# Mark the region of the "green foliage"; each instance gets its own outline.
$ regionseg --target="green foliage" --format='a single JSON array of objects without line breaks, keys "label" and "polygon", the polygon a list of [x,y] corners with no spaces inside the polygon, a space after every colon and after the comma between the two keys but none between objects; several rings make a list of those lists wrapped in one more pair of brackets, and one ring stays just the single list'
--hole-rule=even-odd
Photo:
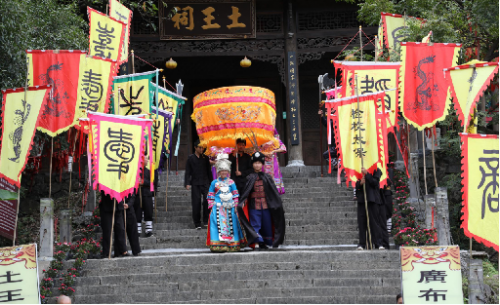
[{"label": "green foliage", "polygon": [[26,80],[26,57],[25,50],[30,49],[88,49],[88,26],[84,19],[77,15],[77,7],[74,3],[62,4],[55,0],[0,0],[0,88],[24,87]]},{"label": "green foliage", "polygon": [[491,60],[498,55],[499,19],[499,2],[487,0],[468,1],[448,0],[444,1],[426,0],[404,0],[400,1],[382,0],[367,0],[359,3],[358,20],[373,26],[379,25],[381,12],[393,13],[427,19],[423,25],[417,20],[413,18],[407,18],[406,23],[409,27],[401,32],[409,36],[404,41],[421,41],[432,29],[433,33],[432,42],[462,43],[464,47],[470,47],[480,43],[482,56],[486,60]]}]

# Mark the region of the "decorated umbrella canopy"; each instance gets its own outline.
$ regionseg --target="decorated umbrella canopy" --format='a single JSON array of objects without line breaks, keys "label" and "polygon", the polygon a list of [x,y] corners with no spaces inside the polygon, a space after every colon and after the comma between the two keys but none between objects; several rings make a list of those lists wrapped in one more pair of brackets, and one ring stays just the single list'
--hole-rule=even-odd
[{"label": "decorated umbrella canopy", "polygon": [[275,141],[274,132],[276,116],[275,97],[273,92],[265,88],[248,86],[235,86],[233,87],[225,87],[209,90],[201,93],[194,97],[192,118],[195,122],[201,145],[209,148],[206,154],[211,154],[211,147],[235,147],[235,142],[237,138],[250,139],[247,142],[247,147],[252,147],[252,142],[258,142],[253,144],[260,145],[270,141]]}]

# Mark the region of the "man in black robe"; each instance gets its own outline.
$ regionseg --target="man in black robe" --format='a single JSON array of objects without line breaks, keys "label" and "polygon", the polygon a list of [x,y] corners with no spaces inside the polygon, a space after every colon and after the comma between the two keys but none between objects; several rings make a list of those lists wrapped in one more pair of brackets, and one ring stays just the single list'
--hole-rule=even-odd
[{"label": "man in black robe", "polygon": [[[101,225],[103,241],[102,242],[102,251],[101,258],[108,258],[110,247],[110,242],[112,227],[114,205],[115,201],[108,195],[106,195],[101,190],[101,201],[99,206],[101,217]],[[115,245],[115,257],[128,256],[126,247],[124,221],[124,207],[123,202],[117,202],[115,210],[114,227],[114,234],[113,238]]]},{"label": "man in black robe", "polygon": [[[200,145],[200,141],[198,140],[194,143],[195,153],[189,156],[187,160],[185,174],[185,180],[184,185],[187,190],[191,190],[192,204],[192,215],[194,224],[196,229],[201,229],[201,215],[200,211],[203,206],[203,225],[207,227],[208,223],[209,214],[207,197],[210,184],[212,181],[212,175],[210,162],[208,157],[204,153],[204,147]],[[203,204],[201,201],[203,197]]]},{"label": "man in black robe", "polygon": [[[237,145],[237,152],[233,151],[232,155],[229,156],[229,160],[231,163],[231,179],[236,183],[237,188],[240,195],[245,187],[246,182],[246,178],[250,173],[254,172],[252,165],[250,156],[244,152],[246,145],[246,139],[237,139],[236,143]],[[238,158],[236,158],[236,154],[238,154]]]},{"label": "man in black robe", "polygon": [[[137,228],[137,223],[136,214],[134,208],[135,204],[134,202],[136,197],[132,195],[129,198],[125,199],[124,207],[126,220],[125,224],[126,224],[125,228],[132,252],[134,256],[138,256],[141,252],[141,249],[139,240],[139,236]],[[114,249],[115,253],[118,253],[117,245],[115,242]]]},{"label": "man in black robe", "polygon": [[[366,248],[367,242],[370,243],[370,238],[367,238],[366,232],[368,227],[367,222],[369,221],[371,240],[372,245],[381,250],[385,249],[382,245],[381,237],[378,224],[379,218],[379,204],[381,204],[380,192],[379,188],[382,172],[377,168],[373,174],[368,173],[368,171],[364,168],[362,169],[363,177],[361,180],[356,182],[357,203],[358,202],[357,212],[359,235],[359,239],[358,250],[362,250]],[[367,218],[365,206],[365,193],[364,188],[366,189],[366,193],[368,212],[368,220]]]},{"label": "man in black robe", "polygon": [[[256,248],[262,249],[266,249],[268,245],[277,248],[283,243],[284,239],[286,226],[282,201],[275,185],[273,177],[266,173],[261,172],[265,156],[261,153],[257,152],[252,155],[251,159],[254,172],[248,175],[246,184],[241,194],[237,208],[240,222],[246,233],[248,244],[252,244],[257,243]],[[247,209],[250,220],[245,216],[244,209]],[[245,201],[248,199],[247,205],[245,207]]]}]

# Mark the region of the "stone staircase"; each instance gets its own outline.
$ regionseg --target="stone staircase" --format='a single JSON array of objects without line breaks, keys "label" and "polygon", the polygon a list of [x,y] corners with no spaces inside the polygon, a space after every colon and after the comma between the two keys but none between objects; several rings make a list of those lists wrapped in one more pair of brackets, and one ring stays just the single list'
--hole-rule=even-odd
[{"label": "stone staircase", "polygon": [[159,183],[159,192],[156,199],[157,219],[152,237],[139,239],[143,250],[142,256],[109,260],[88,260],[82,277],[77,279],[74,303],[394,303],[395,297],[400,291],[399,253],[395,251],[355,251],[357,236],[356,205],[352,200],[352,190],[338,185],[332,177],[319,178],[319,167],[284,168],[283,173],[287,192],[283,197],[287,227],[284,247],[277,251],[212,254],[205,245],[207,229],[195,231],[191,216],[190,192],[183,188],[184,172],[169,175],[168,199],[167,213],[165,207],[166,173],[161,176]]}]

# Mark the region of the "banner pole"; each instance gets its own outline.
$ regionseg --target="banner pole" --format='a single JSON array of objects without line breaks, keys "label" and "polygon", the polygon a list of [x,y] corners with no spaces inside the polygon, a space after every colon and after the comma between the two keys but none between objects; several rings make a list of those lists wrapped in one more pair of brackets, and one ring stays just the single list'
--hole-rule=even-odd
[{"label": "banner pole", "polygon": [[359,32],[360,46],[360,61],[363,61],[363,51],[362,34],[362,27],[360,24],[359,28]]},{"label": "banner pole", "polygon": [[[165,193],[165,203],[166,207],[165,208],[165,212],[167,212],[168,196],[167,198],[168,188],[169,177],[170,167],[171,153],[169,150],[169,152],[167,155],[167,175]],[[163,81],[164,89],[166,89],[166,80],[164,75],[163,77]],[[172,138],[169,131],[169,146],[170,146],[172,142]],[[169,125],[169,129],[170,131],[171,125],[171,121],[169,119],[168,123]],[[155,206],[155,213],[156,213],[156,204]],[[175,123],[175,116],[174,119],[174,125]],[[156,215],[156,214],[155,214],[155,218],[157,218]],[[168,150],[168,147],[165,148]]]},{"label": "banner pole", "polygon": [[51,198],[51,190],[52,172],[52,168],[53,150],[53,137],[51,137],[51,149],[50,158],[49,175],[49,198]]},{"label": "banner pole", "polygon": [[126,231],[127,225],[127,219],[126,214],[125,203],[126,203],[124,198],[124,230],[125,228],[124,232],[125,236],[126,246],[128,245],[127,234],[127,229]]},{"label": "banner pole", "polygon": [[[16,217],[14,225],[13,243],[13,246],[15,246],[15,242],[17,237],[17,226],[19,210],[20,202],[20,197],[21,187],[19,187],[18,192],[17,209],[16,213]],[[21,179],[23,177],[20,177],[20,181]]]},{"label": "banner pole", "polygon": [[413,175],[412,171],[411,156],[410,137],[410,133],[411,125],[410,125],[407,120],[406,125],[407,123],[407,137],[408,155],[408,159],[409,173],[412,178]]},{"label": "banner pole", "polygon": [[[69,185],[68,202],[68,209],[70,206],[70,200],[72,185],[72,169],[74,154],[74,152],[76,148],[76,142],[78,135],[78,133],[76,133],[73,145],[73,148],[71,156],[71,163],[70,180]],[[69,170],[69,167],[68,168]]]},{"label": "banner pole", "polygon": [[[365,204],[365,208],[367,220],[367,227],[369,239],[370,247],[371,251],[373,249],[372,245],[372,241],[371,234],[369,217],[368,206],[367,198],[366,193],[366,182],[365,180],[365,185],[363,185],[364,198]],[[357,108],[359,112],[359,110],[360,104],[358,90],[358,77],[356,73],[355,75],[355,80],[356,84],[355,86],[357,101]],[[364,163],[363,154],[361,153],[361,161],[362,169],[364,168]],[[361,140],[361,130],[359,129],[358,129],[358,135]],[[359,145],[362,153],[362,145],[361,141],[360,141]],[[358,127],[360,122],[360,117],[358,114]],[[361,34],[361,25],[360,27],[360,36]]]},{"label": "banner pole", "polygon": [[[432,154],[433,168],[434,179],[435,183],[435,187],[438,187],[437,177],[436,172],[435,157],[434,152],[435,140],[435,136],[433,131],[432,133],[432,141],[431,150]],[[435,130],[435,125],[434,128],[433,126],[434,130]]]},{"label": "banner pole", "polygon": [[[323,132],[322,123],[322,115],[319,115],[320,135],[320,163],[321,177],[324,177],[323,168],[323,162],[322,158],[323,148],[323,140],[322,136]],[[322,80],[323,76],[320,75],[320,81],[318,82],[319,90],[319,109],[321,110],[322,89]],[[328,124],[330,123],[328,122],[327,122]],[[326,106],[325,109],[326,111]]]},{"label": "banner pole", "polygon": [[423,168],[424,180],[425,192],[427,196],[428,194],[427,182],[426,175],[426,164],[425,147],[425,130],[426,129],[422,130],[422,136],[423,154]]},{"label": "banner pole", "polygon": [[[116,199],[114,199],[113,208],[113,214],[111,230],[110,238],[109,251],[108,259],[111,259],[111,255],[113,242],[113,237],[114,227],[115,219],[116,203]],[[116,252],[115,255],[117,255]]]}]

